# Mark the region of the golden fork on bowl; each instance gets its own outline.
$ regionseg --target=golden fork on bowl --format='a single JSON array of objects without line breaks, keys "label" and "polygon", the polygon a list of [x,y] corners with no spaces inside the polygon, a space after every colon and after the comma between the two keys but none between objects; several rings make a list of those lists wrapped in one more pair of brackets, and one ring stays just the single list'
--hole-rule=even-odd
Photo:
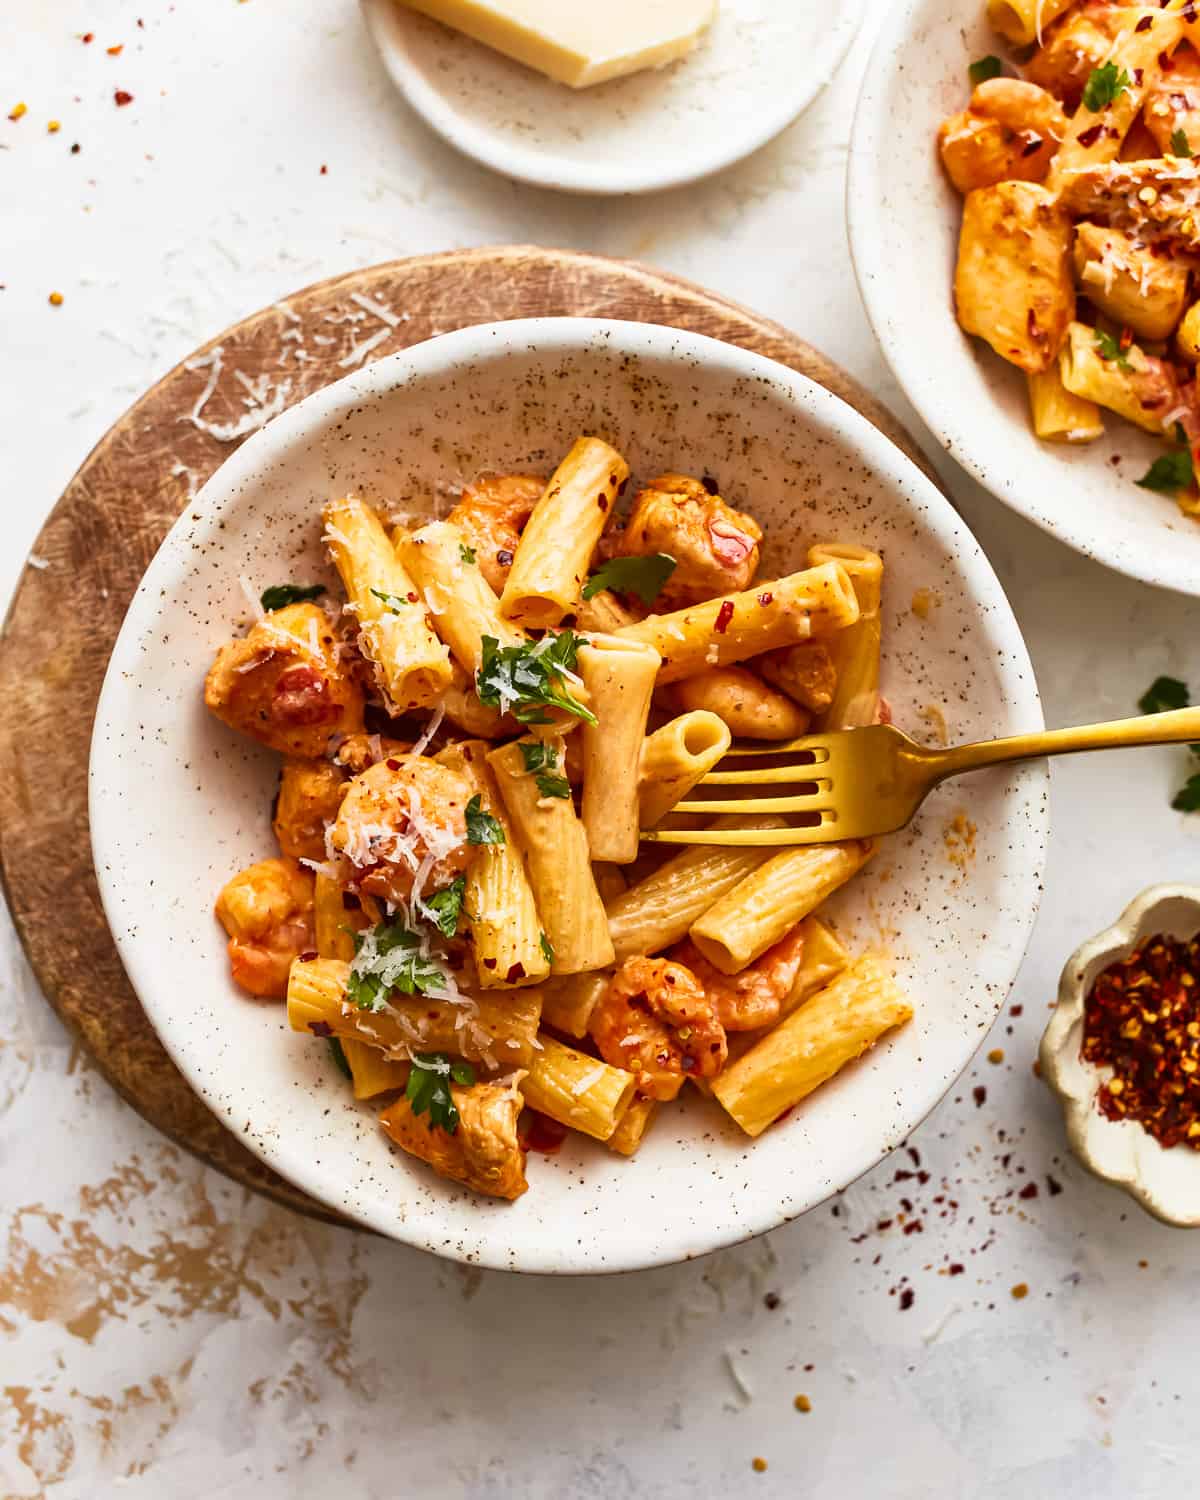
[{"label": "golden fork on bowl", "polygon": [[[909,823],[928,794],[942,781],[961,774],[1015,761],[1085,751],[1200,741],[1200,708],[1193,707],[1100,724],[1040,732],[940,749],[923,747],[892,725],[881,725],[807,736],[784,743],[734,747],[698,785],[735,788],[778,787],[781,793],[683,800],[674,807],[673,814],[799,815],[793,826],[764,828],[658,828],[641,831],[642,840],[672,844],[750,846],[787,846],[857,839],[893,832]],[[774,763],[722,769],[733,759]]]}]

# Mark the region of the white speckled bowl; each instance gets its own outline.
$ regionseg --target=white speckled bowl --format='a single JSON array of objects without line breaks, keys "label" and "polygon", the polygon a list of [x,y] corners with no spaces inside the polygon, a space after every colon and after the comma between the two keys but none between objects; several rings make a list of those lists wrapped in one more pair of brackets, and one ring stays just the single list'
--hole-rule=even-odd
[{"label": "white speckled bowl", "polygon": [[363,0],[364,17],[390,77],[415,111],[451,145],[505,176],[566,192],[585,194],[645,193],[682,185],[719,171],[760,148],[800,115],[827,85],[862,23],[863,0],[845,0],[833,7],[816,0],[723,0],[712,28],[693,53],[671,65],[575,92],[392,0]]},{"label": "white speckled bowl", "polygon": [[[804,544],[825,536],[870,543],[886,555],[884,688],[900,721],[919,727],[928,704],[960,739],[1036,730],[1043,723],[1027,652],[995,574],[946,499],[873,427],[830,393],[783,367],[728,345],[662,327],[578,319],[511,322],[453,332],[358,371],[285,412],[231,455],[172,529],[136,594],[114,651],[98,709],[90,770],[94,857],[107,915],[132,982],[166,1047],[205,1102],[266,1161],[313,1196],[382,1233],[460,1260],[545,1273],[624,1270],[692,1257],[778,1226],[848,1183],[907,1137],[969,1060],[1007,995],[1038,907],[1047,819],[1045,765],[990,772],[937,792],[913,827],[893,839],[833,908],[849,943],[890,942],[917,1018],[754,1144],[699,1095],[664,1113],[633,1162],[577,1137],[555,1158],[531,1157],[529,1193],[512,1206],[471,1196],[390,1149],[370,1108],[353,1103],[325,1048],[289,1031],[282,1006],[250,1002],[232,987],[212,899],[229,874],[273,850],[268,814],[279,762],[226,729],[202,708],[202,677],[216,649],[247,617],[239,572],[257,589],[282,580],[329,575],[320,558],[318,509],[329,493],[348,490],[417,509],[448,505],[453,488],[484,467],[549,470],[580,432],[599,432],[623,450],[642,479],[671,466],[715,475],[731,502],[752,509],[768,529],[764,576],[802,566]],[[973,844],[949,859],[944,828],[961,807],[977,827]],[[915,589],[935,589],[943,603],[922,620],[909,607]]]},{"label": "white speckled bowl", "polygon": [[1162,451],[1162,442],[1107,413],[1105,438],[1077,447],[1039,442],[1031,428],[1024,375],[958,328],[953,309],[952,287],[962,200],[943,176],[934,141],[940,120],[967,103],[969,62],[1005,48],[987,24],[982,0],[892,0],[861,89],[851,142],[847,205],[853,260],[866,310],[891,369],[916,410],[954,459],[1001,501],[1079,552],[1134,578],[1193,595],[1200,594],[1200,524],[1182,515],[1173,499],[1138,488],[1134,483]]},{"label": "white speckled bowl", "polygon": [[1070,1146],[1081,1162],[1096,1175],[1124,1189],[1155,1217],[1178,1227],[1200,1226],[1200,1152],[1181,1145],[1167,1151],[1135,1121],[1110,1121],[1096,1106],[1097,1093],[1110,1072],[1083,1061],[1081,1052],[1086,997],[1098,975],[1112,963],[1128,957],[1143,939],[1159,934],[1187,940],[1200,931],[1200,886],[1156,885],[1139,894],[1111,927],[1080,947],[1067,962],[1062,973],[1057,1003],[1040,1045],[1041,1074],[1062,1102]]}]

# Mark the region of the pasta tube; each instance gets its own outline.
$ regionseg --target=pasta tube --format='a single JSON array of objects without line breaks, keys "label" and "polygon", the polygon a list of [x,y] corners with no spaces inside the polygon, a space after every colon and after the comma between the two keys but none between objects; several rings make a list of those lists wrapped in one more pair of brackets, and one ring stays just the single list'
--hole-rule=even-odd
[{"label": "pasta tube", "polygon": [[501,598],[501,613],[509,620],[529,628],[544,629],[557,625],[579,602],[595,546],[628,479],[629,467],[617,451],[596,437],[580,437],[556,471],[524,528]]},{"label": "pasta tube", "polygon": [[1041,41],[1042,36],[1052,22],[1069,9],[1074,0],[988,0],[987,13],[989,25],[1016,46],[1023,47]]},{"label": "pasta tube", "polygon": [[525,1066],[532,1051],[540,1016],[541,1001],[536,989],[517,990],[501,995],[467,996],[456,1002],[394,993],[383,1011],[359,1010],[348,1002],[346,994],[349,964],[334,959],[295,960],[290,971],[287,998],[288,1021],[291,1029],[322,1036],[334,1035],[371,1044],[393,1059],[405,1060],[415,1053],[451,1052],[473,1061],[487,1061],[508,1066]]},{"label": "pasta tube", "polygon": [[1095,402],[1074,394],[1063,385],[1060,367],[1056,365],[1044,372],[1027,375],[1032,420],[1036,436],[1043,440],[1071,443],[1090,442],[1103,435],[1105,429],[1100,408]]},{"label": "pasta tube", "polygon": [[353,898],[355,908],[345,906],[341,885],[318,871],[314,881],[314,927],[318,957],[339,960],[348,964],[353,960],[355,953],[354,934],[369,925],[357,897]]},{"label": "pasta tube", "polygon": [[833,635],[827,643],[832,660],[836,681],[833,699],[823,718],[823,726],[827,731],[863,727],[874,722],[878,710],[881,630],[880,618],[883,562],[877,553],[853,544],[823,543],[809,547],[808,562],[814,567],[829,563],[839,563],[849,576],[859,605],[859,617],[853,624]]},{"label": "pasta tube", "polygon": [[678,681],[714,666],[725,666],[766,651],[830,633],[853,623],[858,617],[858,606],[851,580],[839,564],[828,564],[787,576],[771,584],[714,599],[665,615],[652,615],[640,623],[621,628],[616,634],[623,639],[643,642],[656,648],[664,661],[658,676],[659,684]]},{"label": "pasta tube", "polygon": [[641,828],[652,828],[701,781],[725,754],[732,742],[729,727],[713,712],[698,710],[680,715],[646,738],[641,751],[639,811]]},{"label": "pasta tube", "polygon": [[487,757],[521,849],[547,941],[553,954],[550,970],[558,976],[604,967],[613,961],[613,950],[605,914],[591,868],[587,837],[570,797],[542,795],[535,775],[526,771],[522,746],[540,743],[530,739],[502,746]]},{"label": "pasta tube", "polygon": [[578,651],[578,664],[597,723],[582,726],[583,774],[582,819],[592,859],[622,864],[635,860],[639,846],[639,758],[645,735],[651,699],[661,659],[654,647],[599,635]]},{"label": "pasta tube", "polygon": [[628,888],[628,882],[621,867],[613,863],[593,861],[593,874],[600,897],[605,904]]},{"label": "pasta tube", "polygon": [[526,1105],[574,1129],[599,1140],[609,1140],[634,1093],[635,1081],[632,1074],[563,1044],[545,1032],[539,1038],[540,1044],[520,1085]]},{"label": "pasta tube", "polygon": [[341,1038],[340,1044],[351,1074],[353,1097],[359,1100],[365,1100],[405,1086],[410,1069],[409,1063],[388,1058],[374,1046],[351,1038]]},{"label": "pasta tube", "polygon": [[875,851],[875,844],[864,839],[839,843],[804,846],[788,850],[763,863],[706,910],[690,927],[690,937],[701,954],[723,973],[734,974],[755,960],[855,874]]},{"label": "pasta tube", "polygon": [[828,643],[816,640],[766,653],[754,662],[754,667],[765,680],[783,691],[814,715],[822,714],[830,707],[836,687],[836,671]]},{"label": "pasta tube", "polygon": [[517,836],[486,758],[492,746],[478,738],[448,747],[435,758],[465,778],[479,799],[479,811],[497,821],[504,842],[481,844],[467,871],[463,907],[472,943],[479,982],[485,989],[537,983],[549,973],[549,965],[541,944],[541,921]]},{"label": "pasta tube", "polygon": [[395,545],[399,558],[412,577],[431,614],[436,629],[460,666],[473,676],[482,663],[482,637],[487,634],[498,641],[500,648],[523,645],[527,639],[525,632],[511,625],[500,613],[499,601],[480,569],[463,531],[446,521],[435,521],[410,534],[398,532]]},{"label": "pasta tube", "polygon": [[395,714],[432,706],[451,683],[451,667],[447,650],[432,629],[413,582],[398,559],[376,512],[359,499],[351,496],[329,502],[324,508],[325,540],[346,590],[349,608],[358,621],[360,646],[375,667],[377,681],[389,711]]},{"label": "pasta tube", "polygon": [[756,1137],[780,1116],[872,1046],[887,1031],[909,1020],[913,1011],[877,956],[867,954],[776,1027],[737,1061],[727,1066],[712,1083],[712,1092],[746,1134]]},{"label": "pasta tube", "polygon": [[684,711],[707,711],[719,717],[733,734],[741,738],[782,741],[804,735],[810,724],[810,716],[785,695],[770,687],[752,672],[741,666],[710,668],[678,683],[672,690],[673,701]]},{"label": "pasta tube", "polygon": [[[716,902],[772,857],[770,849],[694,846],[675,857],[610,903],[607,909],[609,931],[618,962],[635,955],[654,954],[683,938],[694,922]],[[785,819],[772,814],[716,820],[713,826],[727,828],[778,828],[786,826]]]},{"label": "pasta tube", "polygon": [[586,1037],[592,1012],[607,988],[611,975],[607,969],[552,979],[541,986],[539,993],[542,1001],[542,1023],[576,1038]]},{"label": "pasta tube", "polygon": [[[804,938],[801,962],[788,993],[782,1000],[778,1022],[785,1019],[847,968],[851,961],[849,953],[829,928],[815,916],[809,916],[799,924]],[[754,1032],[728,1032],[728,1059],[731,1063],[755,1046],[765,1033],[762,1029]]]},{"label": "pasta tube", "polygon": [[431,1165],[440,1175],[492,1196],[513,1200],[526,1191],[525,1154],[518,1141],[517,1120],[523,1103],[516,1076],[501,1083],[481,1082],[470,1086],[450,1085],[450,1092],[459,1117],[454,1133],[431,1126],[427,1114],[415,1115],[407,1098],[401,1098],[380,1114],[380,1124],[390,1138],[403,1150]]},{"label": "pasta tube", "polygon": [[1060,363],[1061,380],[1068,391],[1116,412],[1147,431],[1159,434],[1163,432],[1163,419],[1178,402],[1178,388],[1166,362],[1147,355],[1134,343],[1123,351],[1120,360],[1103,358],[1098,347],[1096,330],[1080,323],[1072,323]]},{"label": "pasta tube", "polygon": [[625,1156],[633,1156],[639,1148],[659,1108],[658,1100],[642,1097],[634,1097],[621,1116],[614,1131],[606,1142],[610,1149]]},{"label": "pasta tube", "polygon": [[1167,340],[1185,313],[1190,276],[1187,263],[1155,252],[1122,230],[1085,222],[1076,225],[1073,258],[1078,286],[1095,306],[1121,327],[1128,326],[1140,338],[1147,340]]}]

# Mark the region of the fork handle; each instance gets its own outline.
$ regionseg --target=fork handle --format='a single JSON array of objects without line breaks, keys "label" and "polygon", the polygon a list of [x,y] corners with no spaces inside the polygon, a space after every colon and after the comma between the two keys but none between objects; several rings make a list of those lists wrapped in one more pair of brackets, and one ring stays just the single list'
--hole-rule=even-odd
[{"label": "fork handle", "polygon": [[1200,706],[1097,724],[1052,730],[991,741],[973,743],[931,752],[931,762],[927,762],[934,781],[999,764],[1038,757],[1095,750],[1200,741]]}]

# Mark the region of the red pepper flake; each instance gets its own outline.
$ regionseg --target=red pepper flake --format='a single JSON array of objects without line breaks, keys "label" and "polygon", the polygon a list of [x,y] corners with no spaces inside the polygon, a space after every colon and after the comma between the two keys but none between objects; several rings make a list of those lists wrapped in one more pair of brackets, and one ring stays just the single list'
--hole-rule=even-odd
[{"label": "red pepper flake", "polygon": [[714,633],[724,635],[734,615],[734,604],[729,600],[725,600],[720,607],[714,625]]},{"label": "red pepper flake", "polygon": [[1027,157],[1035,153],[1040,150],[1043,144],[1043,138],[1039,135],[1032,131],[1025,132],[1026,140],[1021,152],[1022,157]]},{"label": "red pepper flake", "polygon": [[760,606],[766,608],[773,602],[773,594],[769,592],[764,592],[758,596],[757,601]]},{"label": "red pepper flake", "polygon": [[123,107],[133,102],[133,94],[123,89],[118,89],[114,91],[114,100],[117,107]]},{"label": "red pepper flake", "polygon": [[965,1270],[965,1266],[961,1263],[951,1263],[948,1267],[948,1275],[953,1276],[964,1274]]},{"label": "red pepper flake", "polygon": [[1086,130],[1079,135],[1078,140],[1079,144],[1084,148],[1088,148],[1095,144],[1100,137],[1104,128],[1102,123],[1097,123]]},{"label": "red pepper flake", "polygon": [[768,1292],[764,1297],[764,1304],[767,1309],[772,1311],[777,1309],[781,1304],[782,1299],[778,1293],[774,1292]]},{"label": "red pepper flake", "polygon": [[1127,958],[1110,965],[1096,979],[1086,1000],[1081,1055],[1084,1060],[1113,1071],[1097,1093],[1097,1106],[1109,1120],[1134,1119],[1166,1149],[1181,1143],[1200,1150],[1200,935],[1185,942],[1159,934],[1149,938]]},{"label": "red pepper flake", "polygon": [[528,1121],[521,1134],[519,1143],[524,1150],[531,1150],[546,1154],[555,1154],[560,1150],[568,1132],[567,1127],[537,1111],[529,1110]]},{"label": "red pepper flake", "polygon": [[1021,1188],[1018,1195],[1020,1199],[1026,1200],[1030,1200],[1038,1197],[1039,1193],[1038,1185],[1031,1181]]},{"label": "red pepper flake", "polygon": [[901,1310],[909,1310],[913,1305],[915,1301],[915,1292],[913,1288],[909,1287],[904,1287],[900,1294],[899,1305]]},{"label": "red pepper flake", "polygon": [[1154,18],[1150,16],[1144,16],[1137,24],[1135,28],[1135,32],[1144,32],[1152,27]]},{"label": "red pepper flake", "polygon": [[123,44],[115,44],[106,49],[108,55],[113,56],[119,56],[123,50]]},{"label": "red pepper flake", "polygon": [[701,478],[701,482],[703,487],[709,495],[714,496],[719,495],[719,485],[717,480],[712,476],[707,474]]},{"label": "red pepper flake", "polygon": [[409,603],[416,604],[419,600],[419,596],[415,591],[410,593],[406,596]]},{"label": "red pepper flake", "polygon": [[329,1023],[323,1020],[315,1021],[309,1023],[309,1029],[314,1035],[324,1038],[329,1038],[334,1034],[333,1029]]},{"label": "red pepper flake", "polygon": [[505,976],[506,982],[511,984],[520,979],[526,977],[526,972],[522,963],[519,961],[511,965]]},{"label": "red pepper flake", "polygon": [[401,764],[396,758],[388,758],[385,762],[386,767],[393,772],[399,771],[401,768]]},{"label": "red pepper flake", "polygon": [[318,956],[317,950],[311,950],[300,953],[299,957],[302,962],[311,962],[317,960]]},{"label": "red pepper flake", "polygon": [[986,1100],[987,1095],[985,1086],[978,1085],[973,1088],[973,1096],[975,1104],[977,1108],[982,1106]]},{"label": "red pepper flake", "polygon": [[1127,326],[1122,328],[1119,340],[1119,348],[1124,352],[1128,350],[1132,345],[1134,338],[1133,330]]},{"label": "red pepper flake", "polygon": [[81,36],[81,41],[85,44],[90,44],[94,39],[94,33],[89,31],[85,33]]},{"label": "red pepper flake", "polygon": [[504,567],[510,567],[514,559],[514,553],[508,549],[500,549],[496,554],[496,560],[499,566]]},{"label": "red pepper flake", "polygon": [[322,164],[320,167],[320,175],[328,175],[328,168],[326,164]]},{"label": "red pepper flake", "polygon": [[81,147],[79,143],[73,143],[70,149],[70,154],[79,154]]},{"label": "red pepper flake", "polygon": [[903,1233],[907,1236],[916,1233],[923,1233],[923,1221],[917,1219],[906,1224],[903,1228]]},{"label": "red pepper flake", "polygon": [[1063,1190],[1062,1185],[1053,1176],[1048,1174],[1046,1179],[1048,1192],[1052,1196],[1060,1195]]}]

